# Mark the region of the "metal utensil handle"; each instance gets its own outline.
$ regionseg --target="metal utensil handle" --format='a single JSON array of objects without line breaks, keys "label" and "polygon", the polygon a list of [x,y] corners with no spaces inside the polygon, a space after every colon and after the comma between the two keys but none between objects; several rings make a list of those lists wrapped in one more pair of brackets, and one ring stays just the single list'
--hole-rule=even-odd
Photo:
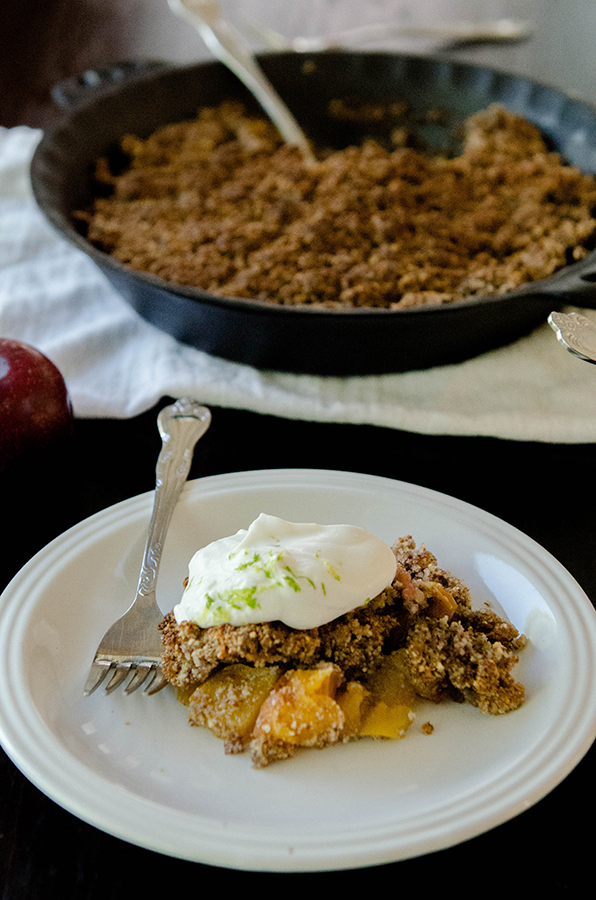
[{"label": "metal utensil handle", "polygon": [[571,353],[581,359],[590,363],[596,364],[596,326],[584,316],[576,312],[564,313],[553,311],[548,318],[548,323],[555,332],[560,343]]},{"label": "metal utensil handle", "polygon": [[211,421],[210,410],[187,398],[183,398],[164,408],[158,416],[158,426],[162,439],[162,447],[156,465],[156,482],[153,508],[147,536],[137,591],[137,597],[154,593],[165,538],[175,506],[189,474],[195,445],[208,429]]},{"label": "metal utensil handle", "polygon": [[343,49],[372,41],[385,41],[395,38],[426,38],[450,44],[501,43],[511,43],[525,40],[532,36],[534,29],[532,22],[512,19],[502,19],[478,24],[471,22],[461,22],[412,25],[385,23],[357,26],[326,35],[318,36],[301,36],[290,38],[263,24],[249,20],[242,21],[243,29],[266,43],[272,50],[293,50],[299,52],[317,52],[329,50]]},{"label": "metal utensil handle", "polygon": [[235,35],[221,15],[219,4],[216,0],[168,0],[172,11],[188,20],[199,32],[205,43],[218,59],[222,62],[247,86],[276,126],[285,142],[299,147],[305,160],[310,163],[315,163],[315,157],[302,130],[292,114],[266,77],[251,53]]}]

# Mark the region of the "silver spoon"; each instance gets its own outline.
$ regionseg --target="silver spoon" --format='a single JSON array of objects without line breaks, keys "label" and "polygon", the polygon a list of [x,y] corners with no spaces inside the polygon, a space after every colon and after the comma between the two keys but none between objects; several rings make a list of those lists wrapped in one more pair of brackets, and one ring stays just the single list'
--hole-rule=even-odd
[{"label": "silver spoon", "polygon": [[548,323],[555,332],[558,340],[570,353],[587,362],[596,363],[596,326],[583,315],[573,312],[569,313],[551,312],[548,318]]},{"label": "silver spoon", "polygon": [[245,28],[264,41],[270,48],[278,50],[293,50],[297,52],[314,52],[353,46],[369,41],[386,40],[393,38],[425,38],[458,45],[488,43],[511,43],[525,40],[533,34],[533,26],[527,22],[509,19],[504,19],[477,24],[464,22],[429,25],[415,25],[381,24],[356,27],[328,36],[301,37],[289,38],[272,29],[255,22],[244,22]]},{"label": "silver spoon", "polygon": [[290,111],[264,74],[251,52],[232,31],[222,16],[219,3],[214,0],[168,0],[171,11],[191,23],[198,31],[206,44],[216,57],[228,67],[245,85],[253,94],[277,128],[286,143],[299,147],[307,164],[314,164],[316,160],[306,137]]}]

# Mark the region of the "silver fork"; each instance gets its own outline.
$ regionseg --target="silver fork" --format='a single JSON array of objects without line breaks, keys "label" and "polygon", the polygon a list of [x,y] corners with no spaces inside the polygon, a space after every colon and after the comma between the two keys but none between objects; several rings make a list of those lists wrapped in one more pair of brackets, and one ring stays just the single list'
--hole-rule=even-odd
[{"label": "silver fork", "polygon": [[168,683],[161,670],[161,639],[158,627],[163,617],[156,600],[155,588],[164,542],[173,511],[188,476],[196,443],[206,432],[211,422],[211,411],[188,398],[183,398],[159,412],[157,423],[162,439],[162,448],[157,461],[154,502],[135,599],[127,611],[107,631],[99,644],[86,681],[83,693],[88,696],[107,680],[105,692],[109,694],[125,682],[128,676],[133,675],[124,689],[128,695],[145,684],[145,693],[154,694]]}]

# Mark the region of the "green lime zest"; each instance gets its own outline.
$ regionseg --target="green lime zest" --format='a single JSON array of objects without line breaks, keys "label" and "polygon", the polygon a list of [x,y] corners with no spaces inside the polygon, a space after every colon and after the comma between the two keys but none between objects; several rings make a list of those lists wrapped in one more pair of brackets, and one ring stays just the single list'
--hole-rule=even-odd
[{"label": "green lime zest", "polygon": [[342,581],[338,573],[334,567],[331,562],[321,557],[319,551],[316,555],[317,559],[319,559],[325,568],[334,579],[338,581]]},{"label": "green lime zest", "polygon": [[245,605],[252,609],[257,608],[258,604],[257,596],[258,588],[255,586],[246,588],[232,589],[218,594],[218,598],[219,602],[235,609],[241,610]]},{"label": "green lime zest", "polygon": [[[251,557],[240,563],[236,567],[236,571],[242,571],[251,568],[258,572],[262,572],[266,578],[273,578],[275,564],[280,561],[283,555],[283,549],[278,552],[270,551],[267,558],[264,562],[258,552],[255,552]],[[245,556],[248,556],[248,551],[244,550]],[[229,559],[233,557],[234,553],[231,553]]]},{"label": "green lime zest", "polygon": [[277,554],[270,550],[269,557],[262,570],[266,578],[273,578],[275,573],[275,564],[281,561],[284,551],[280,550]]},{"label": "green lime zest", "polygon": [[243,563],[240,563],[236,568],[237,571],[241,571],[251,566],[255,566],[260,560],[259,554],[255,552],[252,558]]},{"label": "green lime zest", "polygon": [[283,576],[283,580],[297,593],[301,591],[301,589],[295,578],[294,578],[292,574]]}]

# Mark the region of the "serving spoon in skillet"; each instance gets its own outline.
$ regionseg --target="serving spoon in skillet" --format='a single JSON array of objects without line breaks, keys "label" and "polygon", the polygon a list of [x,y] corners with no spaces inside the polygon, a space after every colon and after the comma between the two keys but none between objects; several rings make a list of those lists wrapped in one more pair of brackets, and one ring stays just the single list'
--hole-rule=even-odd
[{"label": "serving spoon in skillet", "polygon": [[206,44],[216,57],[240,79],[255,97],[277,128],[285,143],[298,146],[306,163],[314,164],[316,160],[306,137],[291,112],[271,84],[256,61],[252,53],[235,34],[223,17],[217,0],[168,0],[170,8],[175,14],[189,22],[196,28]]}]

